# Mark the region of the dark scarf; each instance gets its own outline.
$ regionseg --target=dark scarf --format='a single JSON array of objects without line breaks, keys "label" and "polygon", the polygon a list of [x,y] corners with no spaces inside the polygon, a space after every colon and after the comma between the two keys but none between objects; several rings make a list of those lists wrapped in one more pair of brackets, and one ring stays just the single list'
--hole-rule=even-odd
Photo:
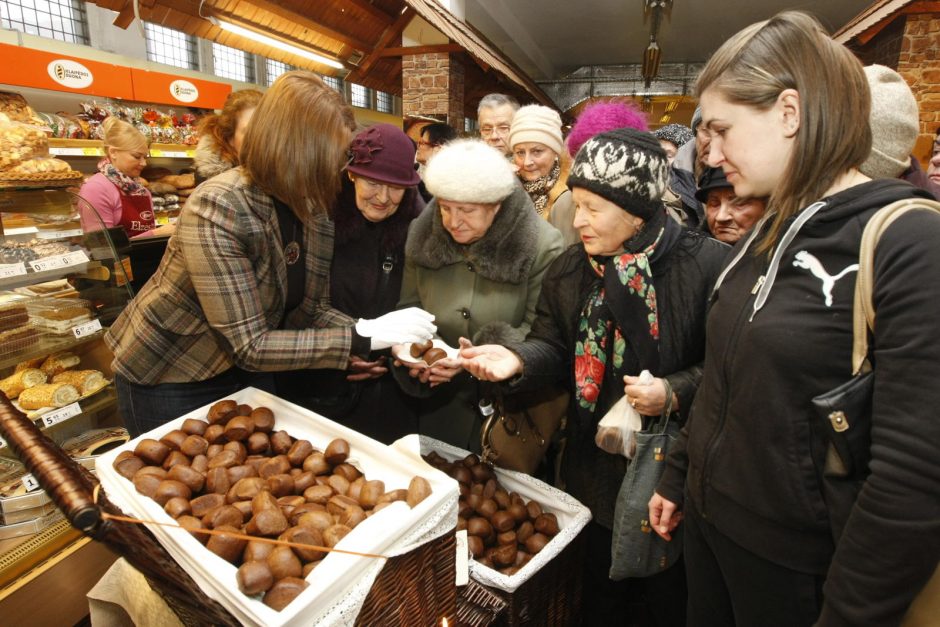
[{"label": "dark scarf", "polygon": [[523,187],[533,201],[536,211],[539,215],[543,214],[547,208],[549,192],[554,186],[560,175],[560,162],[556,159],[555,163],[548,174],[532,181],[523,181]]},{"label": "dark scarf", "polygon": [[98,164],[98,170],[111,182],[116,185],[123,194],[129,196],[145,196],[149,194],[148,190],[139,183],[139,179],[132,178],[121,172],[112,164],[108,158],[104,158]]},{"label": "dark scarf", "polygon": [[[608,366],[612,365],[613,380],[620,381],[625,374],[637,375],[640,367],[658,376],[660,366],[659,343],[659,320],[652,265],[671,249],[681,234],[681,228],[662,211],[657,212],[632,239],[624,243],[624,253],[608,257],[596,256],[588,258],[592,268],[601,279],[589,294],[580,316],[574,361],[576,394],[579,412],[588,424],[597,404]],[[636,362],[627,363],[625,356],[628,342],[637,358]]]}]

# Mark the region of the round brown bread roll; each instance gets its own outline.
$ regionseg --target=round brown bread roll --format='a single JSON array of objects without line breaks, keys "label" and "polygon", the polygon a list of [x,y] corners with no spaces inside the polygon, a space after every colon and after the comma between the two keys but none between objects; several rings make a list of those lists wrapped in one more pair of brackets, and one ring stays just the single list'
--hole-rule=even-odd
[{"label": "round brown bread roll", "polygon": [[[220,444],[224,443],[224,427],[220,424],[213,424],[208,427],[204,433],[203,436],[210,445],[215,444]],[[211,458],[213,455],[209,452],[206,454]]]},{"label": "round brown bread roll", "polygon": [[268,452],[270,448],[270,440],[267,433],[259,431],[255,431],[249,436],[246,444],[249,454],[254,455],[262,455]]},{"label": "round brown bread roll", "polygon": [[173,497],[168,500],[164,506],[164,511],[173,518],[176,519],[184,515],[190,515],[192,511],[189,500],[181,497]]},{"label": "round brown bread roll", "polygon": [[247,449],[241,442],[235,441],[230,441],[223,445],[223,451],[233,451],[236,455],[236,461],[237,465],[243,464],[247,457]]},{"label": "round brown bread roll", "polygon": [[146,462],[130,451],[124,451],[117,455],[113,463],[113,467],[120,475],[131,481],[135,473],[146,465]]},{"label": "round brown bread roll", "polygon": [[412,343],[410,347],[409,352],[410,356],[415,359],[419,359],[429,350],[434,347],[432,341],[430,339],[422,343]]},{"label": "round brown bread roll", "polygon": [[163,468],[168,470],[174,466],[182,464],[187,466],[191,464],[191,460],[183,453],[177,450],[171,450],[169,454],[163,462]]},{"label": "round brown bread roll", "polygon": [[154,496],[159,486],[163,480],[158,476],[150,474],[143,474],[139,471],[133,476],[133,483],[137,492],[151,498]]},{"label": "round brown bread roll", "polygon": [[282,455],[287,453],[292,445],[292,437],[285,431],[281,430],[273,433],[270,437],[271,449],[277,455]]},{"label": "round brown bread roll", "polygon": [[286,546],[276,546],[272,552],[267,557],[266,562],[277,581],[286,577],[300,577],[302,570],[302,565],[300,560],[291,548]]},{"label": "round brown bread roll", "polygon": [[327,548],[332,548],[336,546],[347,534],[351,532],[350,528],[341,524],[336,524],[329,527],[322,532],[324,543]]},{"label": "round brown bread roll", "polygon": [[263,602],[276,611],[281,611],[302,592],[308,586],[307,582],[302,579],[289,577],[276,582],[265,594],[263,598]]},{"label": "round brown bread roll", "polygon": [[192,458],[191,468],[203,474],[207,473],[208,467],[208,458],[204,455],[197,455]]},{"label": "round brown bread roll", "polygon": [[208,540],[208,534],[202,533],[198,533],[197,530],[206,528],[205,527],[200,519],[190,515],[182,515],[177,519],[177,523],[187,531],[202,544],[206,544]]},{"label": "round brown bread roll", "polygon": [[224,430],[225,437],[230,441],[242,441],[247,440],[250,435],[254,432],[254,424],[249,416],[240,415],[232,418],[226,423]]},{"label": "round brown bread roll", "polygon": [[331,467],[327,461],[325,455],[321,452],[313,452],[303,461],[303,470],[306,471],[312,472],[317,475],[325,475],[330,473]]},{"label": "round brown bread roll", "polygon": [[257,477],[258,473],[253,466],[246,464],[232,466],[226,469],[230,482],[234,484],[235,483],[242,479],[252,477]]},{"label": "round brown bread roll", "polygon": [[423,354],[423,359],[428,366],[432,365],[438,361],[447,357],[446,351],[440,348],[432,348]]},{"label": "round brown bread roll", "polygon": [[307,511],[298,516],[294,522],[295,526],[299,526],[314,529],[321,533],[334,524],[333,516],[324,510],[318,511]]},{"label": "round brown bread roll", "polygon": [[231,505],[224,505],[208,512],[202,519],[203,524],[209,528],[215,529],[228,526],[238,528],[244,523],[244,515],[239,509]]},{"label": "round brown bread roll", "polygon": [[347,460],[350,452],[350,448],[348,442],[340,437],[331,441],[324,452],[326,460],[331,466],[335,466],[341,464]]},{"label": "round brown bread roll", "polygon": [[205,432],[209,425],[207,422],[201,420],[189,418],[185,420],[181,426],[181,430],[188,435],[197,435],[202,436]]},{"label": "round brown bread roll", "polygon": [[168,471],[167,478],[183,483],[190,489],[191,493],[197,493],[201,491],[204,486],[205,481],[205,477],[200,473],[189,466],[183,465],[176,465]]},{"label": "round brown bread roll", "polygon": [[251,412],[250,416],[254,424],[256,431],[267,433],[270,433],[273,429],[275,422],[273,411],[266,407],[257,407]]},{"label": "round brown bread roll", "polygon": [[[231,563],[236,564],[240,558],[247,544],[246,540],[227,533],[222,534],[211,535],[207,544],[208,549],[223,559]],[[218,531],[230,532],[232,534],[241,534],[240,530],[231,526],[222,526],[216,529]]]},{"label": "round brown bread roll", "polygon": [[267,591],[274,585],[274,578],[269,567],[266,562],[260,561],[247,561],[238,568],[236,578],[238,585],[240,591],[249,596],[257,595]]},{"label": "round brown bread roll", "polygon": [[170,452],[170,448],[161,442],[151,438],[145,438],[139,442],[135,448],[134,454],[138,457],[144,460],[147,464],[158,466],[162,464]]},{"label": "round brown bread roll", "polygon": [[290,547],[300,560],[306,562],[317,561],[326,557],[327,553],[319,548],[314,547],[323,547],[323,541],[322,534],[317,530],[309,527],[299,526],[295,526],[288,529],[277,538],[280,540],[290,542],[299,545],[310,545],[308,546],[294,546]]},{"label": "round brown bread roll", "polygon": [[235,416],[237,412],[238,404],[232,400],[222,400],[212,405],[209,410],[207,416],[208,423],[212,425],[226,422],[231,418]]},{"label": "round brown bread roll", "polygon": [[260,510],[248,522],[245,528],[247,533],[251,535],[270,536],[276,536],[284,532],[289,526],[289,522],[278,507]]},{"label": "round brown bread roll", "polygon": [[205,454],[207,451],[209,444],[207,440],[200,435],[194,434],[188,436],[180,443],[179,450],[188,456],[193,457]]},{"label": "round brown bread roll", "polygon": [[256,561],[265,561],[268,555],[272,552],[276,545],[268,542],[264,542],[255,540],[250,540],[247,544],[243,553],[243,562]]},{"label": "round brown bread roll", "polygon": [[304,461],[314,450],[312,444],[306,440],[297,440],[292,444],[287,453],[288,460],[291,466],[297,467],[302,466]]},{"label": "round brown bread roll", "polygon": [[211,494],[207,494],[191,499],[192,515],[200,519],[211,511],[225,505],[225,496],[221,494]]},{"label": "round brown bread roll", "polygon": [[544,534],[549,537],[552,537],[559,532],[559,526],[556,515],[549,513],[543,513],[535,519],[534,524],[535,530],[540,533]]},{"label": "round brown bread roll", "polygon": [[181,430],[172,430],[161,437],[159,441],[168,447],[172,450],[179,450],[183,441],[188,437],[186,433]]}]

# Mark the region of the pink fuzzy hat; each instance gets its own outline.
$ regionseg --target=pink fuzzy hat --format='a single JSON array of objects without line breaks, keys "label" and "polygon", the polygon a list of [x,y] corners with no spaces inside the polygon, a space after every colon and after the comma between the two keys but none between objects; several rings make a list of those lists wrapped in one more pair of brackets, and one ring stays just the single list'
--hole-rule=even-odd
[{"label": "pink fuzzy hat", "polygon": [[648,132],[647,115],[631,102],[599,102],[585,107],[574,124],[566,140],[568,151],[574,157],[582,145],[592,137],[600,133],[626,127]]}]

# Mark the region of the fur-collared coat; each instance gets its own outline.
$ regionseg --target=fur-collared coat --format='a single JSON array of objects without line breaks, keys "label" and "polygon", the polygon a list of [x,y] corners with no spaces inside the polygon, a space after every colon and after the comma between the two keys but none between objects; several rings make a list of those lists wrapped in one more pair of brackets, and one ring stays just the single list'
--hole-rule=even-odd
[{"label": "fur-collared coat", "polygon": [[[434,314],[439,337],[455,348],[460,337],[470,338],[474,343],[504,343],[523,339],[531,327],[545,271],[563,249],[562,235],[537,214],[528,195],[519,184],[513,193],[504,201],[491,226],[481,240],[465,246],[456,243],[444,228],[436,200],[411,224],[405,249],[406,260],[399,308],[418,306]],[[408,393],[423,397],[419,418],[421,433],[476,452],[480,449],[477,382],[462,372],[449,383],[430,389],[411,380],[404,368],[396,368],[396,377]]]},{"label": "fur-collared coat", "polygon": [[198,184],[221,173],[233,168],[236,165],[226,159],[220,154],[217,142],[210,134],[204,134],[200,138],[195,151],[193,164],[195,169],[196,183]]}]

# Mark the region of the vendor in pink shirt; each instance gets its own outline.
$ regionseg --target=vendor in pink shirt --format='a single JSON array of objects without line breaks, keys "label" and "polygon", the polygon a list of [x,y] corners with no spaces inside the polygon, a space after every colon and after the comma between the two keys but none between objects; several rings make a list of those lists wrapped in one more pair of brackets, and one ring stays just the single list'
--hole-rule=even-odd
[{"label": "vendor in pink shirt", "polygon": [[140,173],[146,165],[149,147],[145,136],[131,124],[112,116],[106,119],[103,124],[105,158],[98,163],[99,172],[86,180],[79,193],[90,204],[83,203],[80,210],[83,229],[87,232],[109,227],[122,226],[129,237],[171,233],[173,228],[162,227],[155,232],[155,220],[151,193],[141,184]]}]

